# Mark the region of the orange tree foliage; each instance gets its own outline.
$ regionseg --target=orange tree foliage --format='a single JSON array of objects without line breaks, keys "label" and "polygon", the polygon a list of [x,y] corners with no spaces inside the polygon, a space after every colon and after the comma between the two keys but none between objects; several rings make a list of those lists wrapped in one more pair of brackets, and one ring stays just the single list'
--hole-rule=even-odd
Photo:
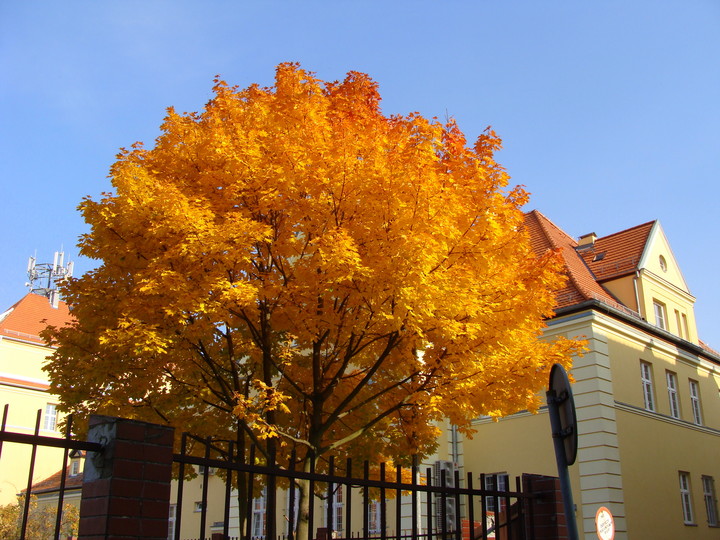
[{"label": "orange tree foliage", "polygon": [[573,340],[541,341],[543,320],[553,312],[553,292],[563,283],[557,254],[534,255],[521,223],[526,194],[521,188],[507,189],[508,176],[492,157],[501,141],[489,130],[470,148],[455,123],[442,124],[414,113],[406,116],[383,116],[376,84],[365,74],[350,72],[342,82],[326,83],[294,64],[281,64],[273,87],[232,88],[219,81],[203,113],[178,114],[170,108],[153,150],[139,144],[121,152],[110,173],[115,192],[81,203],[81,210],[92,231],[79,242],[82,254],[102,262],[96,269],[69,283],[64,291],[76,321],[72,327],[53,331],[58,348],[47,370],[64,409],[85,415],[93,411],[167,422],[199,435],[278,444],[321,455],[329,451],[377,460],[432,451],[439,421],[445,417],[465,431],[479,414],[499,416],[539,405],[537,395],[555,361],[567,365],[579,346]]}]

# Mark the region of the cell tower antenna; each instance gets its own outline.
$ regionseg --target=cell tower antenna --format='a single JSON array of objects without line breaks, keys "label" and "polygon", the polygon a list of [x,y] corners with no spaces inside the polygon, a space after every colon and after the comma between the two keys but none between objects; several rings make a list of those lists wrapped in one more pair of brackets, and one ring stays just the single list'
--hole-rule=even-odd
[{"label": "cell tower antenna", "polygon": [[69,262],[64,266],[64,251],[59,251],[54,253],[54,258],[52,263],[36,263],[36,255],[29,258],[27,269],[27,273],[29,280],[27,285],[32,293],[38,294],[47,297],[53,307],[57,308],[59,300],[59,293],[57,289],[58,284],[72,276],[73,267],[73,263]]}]

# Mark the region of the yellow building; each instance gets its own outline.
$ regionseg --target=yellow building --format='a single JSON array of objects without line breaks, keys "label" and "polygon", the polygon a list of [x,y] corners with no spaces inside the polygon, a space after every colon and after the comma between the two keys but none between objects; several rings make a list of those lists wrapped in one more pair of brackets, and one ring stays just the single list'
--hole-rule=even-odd
[{"label": "yellow building", "polygon": [[[38,410],[40,414],[39,435],[60,437],[58,430],[57,398],[48,392],[48,378],[41,368],[52,351],[38,335],[48,325],[62,326],[70,320],[69,310],[64,302],[58,302],[55,308],[46,297],[30,293],[0,315],[0,415],[4,405],[8,405],[8,413],[5,430],[29,434],[34,434]],[[18,493],[27,488],[31,446],[17,443],[4,443],[2,450],[2,459],[0,463],[0,506],[14,501]],[[32,482],[46,478],[58,470],[61,460],[62,452],[57,449],[38,447]]]},{"label": "yellow building", "polygon": [[[720,479],[720,355],[698,339],[693,309],[694,301],[659,222],[653,221],[598,239],[593,233],[575,240],[536,210],[525,217],[537,253],[553,248],[562,251],[568,276],[567,286],[558,293],[558,306],[545,335],[586,336],[590,352],[573,362],[574,392],[578,420],[579,446],[577,461],[570,469],[581,539],[597,539],[594,522],[597,510],[604,505],[613,513],[617,540],[656,538],[720,538],[715,482]],[[457,461],[465,470],[491,472],[490,481],[501,485],[523,472],[557,475],[547,408],[536,415],[521,412],[502,420],[478,419],[475,424],[478,431],[472,440],[459,441]]]}]

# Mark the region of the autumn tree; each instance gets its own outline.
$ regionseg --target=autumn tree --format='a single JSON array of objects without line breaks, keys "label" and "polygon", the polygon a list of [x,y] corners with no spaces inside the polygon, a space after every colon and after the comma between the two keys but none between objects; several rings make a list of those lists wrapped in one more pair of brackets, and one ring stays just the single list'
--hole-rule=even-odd
[{"label": "autumn tree", "polygon": [[562,282],[557,255],[535,256],[523,227],[524,190],[508,187],[508,176],[493,158],[501,142],[489,129],[470,147],[457,126],[416,115],[384,116],[376,83],[364,74],[352,72],[341,82],[326,83],[294,64],[281,64],[273,87],[232,88],[217,80],[213,96],[202,113],[179,114],[170,108],[153,149],[138,144],[120,153],[110,173],[115,192],[82,202],[80,209],[91,230],[80,242],[81,253],[100,262],[99,267],[70,282],[64,291],[75,318],[74,326],[53,331],[58,348],[47,370],[65,411],[83,414],[101,412],[165,422],[199,435],[233,439],[241,450],[251,441],[283,463],[294,447],[303,466],[330,453],[382,460],[432,452],[438,433],[436,423],[445,418],[464,431],[481,414],[499,416],[538,406],[538,395],[554,362],[568,366],[577,342],[540,340],[544,319],[552,314],[554,292]]},{"label": "autumn tree", "polygon": [[[39,505],[36,496],[31,496],[28,511],[28,515],[25,521],[24,537],[28,540],[44,540],[54,537],[56,522],[56,515],[57,509],[54,503]],[[23,529],[23,516],[25,509],[25,497],[23,495],[18,497],[16,502],[0,506],[0,538],[7,539],[21,538]],[[77,506],[66,503],[63,507],[59,532],[61,538],[73,537],[78,533],[79,513]]]}]

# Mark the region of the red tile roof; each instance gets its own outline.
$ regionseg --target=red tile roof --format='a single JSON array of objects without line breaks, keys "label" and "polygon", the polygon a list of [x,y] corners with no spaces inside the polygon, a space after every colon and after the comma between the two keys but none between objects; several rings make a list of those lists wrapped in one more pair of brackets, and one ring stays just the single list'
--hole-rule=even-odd
[{"label": "red tile roof", "polygon": [[52,307],[48,298],[33,293],[29,293],[5,312],[0,314],[0,336],[18,339],[43,344],[45,343],[39,335],[41,331],[49,325],[60,327],[70,323],[72,319],[68,307],[64,302],[60,301],[57,308]]},{"label": "red tile roof", "polygon": [[[62,470],[60,470],[47,478],[36,483],[31,486],[31,494],[39,495],[45,493],[51,493],[55,491],[59,491],[62,477]],[[68,465],[65,471],[66,476],[65,485],[65,491],[69,490],[80,489],[82,488],[84,473],[80,472],[72,477],[70,473],[72,465]]]},{"label": "red tile roof", "polygon": [[585,249],[581,249],[579,253],[595,276],[598,281],[603,281],[631,273],[636,271],[646,245],[650,232],[656,221],[652,221],[602,238],[596,239],[593,245]]},{"label": "red tile roof", "polygon": [[598,299],[616,306],[617,301],[598,281],[582,257],[578,256],[577,242],[540,212],[535,210],[525,214],[525,225],[529,232],[533,249],[539,255],[550,249],[559,250],[564,260],[568,279],[566,286],[557,292],[557,308],[568,307],[590,299]]}]

